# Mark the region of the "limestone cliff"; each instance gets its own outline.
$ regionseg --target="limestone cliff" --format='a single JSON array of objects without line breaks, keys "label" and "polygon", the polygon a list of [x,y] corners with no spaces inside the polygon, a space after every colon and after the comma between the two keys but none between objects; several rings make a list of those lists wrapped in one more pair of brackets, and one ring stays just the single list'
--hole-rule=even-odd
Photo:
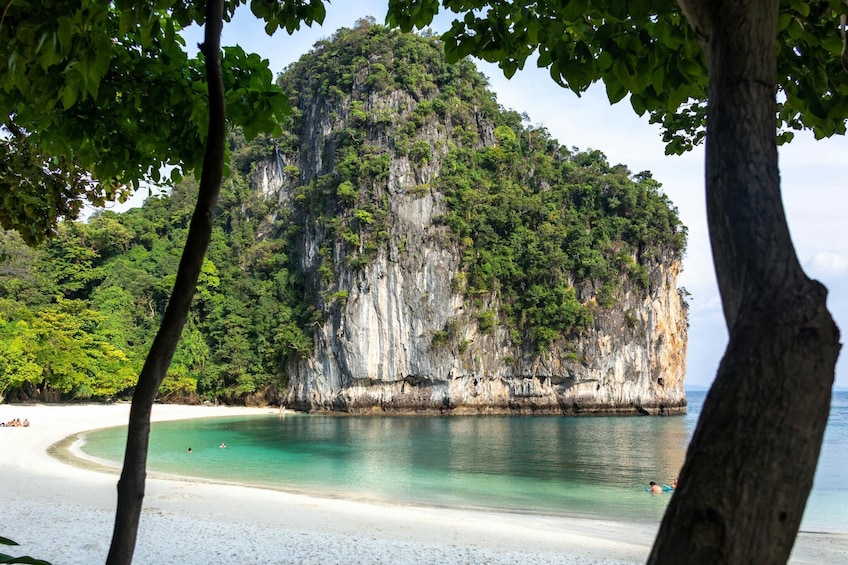
[{"label": "limestone cliff", "polygon": [[[297,109],[287,137],[277,142],[272,156],[256,163],[252,182],[278,209],[266,219],[270,238],[287,208],[291,209],[297,261],[314,289],[320,318],[313,325],[314,347],[310,353],[289,359],[286,404],[299,409],[354,412],[549,413],[636,413],[671,414],[686,411],[684,390],[687,311],[677,287],[682,251],[667,242],[654,243],[650,254],[646,242],[628,242],[621,236],[598,237],[610,248],[598,255],[606,270],[579,266],[566,273],[552,268],[549,277],[559,277],[579,301],[581,320],[540,342],[527,327],[525,316],[506,307],[505,301],[518,305],[521,293],[506,299],[505,282],[495,281],[490,288],[470,288],[468,258],[479,237],[459,238],[446,220],[450,206],[444,179],[457,165],[452,156],[459,147],[495,160],[490,148],[504,147],[503,160],[488,167],[491,175],[508,175],[521,159],[509,157],[512,145],[532,143],[541,132],[512,125],[515,136],[498,124],[500,110],[490,93],[475,87],[484,80],[465,62],[458,72],[411,55],[413,48],[436,51],[434,39],[402,36],[363,22],[357,29],[340,32],[331,41],[320,43],[307,60],[292,67],[282,79]],[[541,166],[513,173],[536,191],[552,190],[553,180],[539,180]],[[553,140],[540,144],[570,171],[580,164]],[[315,70],[328,59],[344,67]],[[591,235],[595,220],[580,220]],[[421,73],[415,84],[407,75]]]}]

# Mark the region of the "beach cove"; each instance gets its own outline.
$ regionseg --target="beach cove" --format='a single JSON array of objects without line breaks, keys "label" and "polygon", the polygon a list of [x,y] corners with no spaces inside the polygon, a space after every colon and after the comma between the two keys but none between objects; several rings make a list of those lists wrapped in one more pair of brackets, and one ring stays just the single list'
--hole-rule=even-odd
[{"label": "beach cove", "polygon": [[[649,552],[658,524],[389,504],[321,497],[197,480],[183,480],[151,474],[148,481],[135,558],[136,563],[438,563],[643,563]],[[22,544],[10,553],[47,559],[56,565],[104,562],[110,541],[115,509],[117,471],[93,464],[71,464],[47,454],[52,445],[79,432],[127,424],[129,404],[107,405],[0,405],[0,420],[29,419],[30,428],[0,428],[0,506],[3,518],[0,534]],[[790,562],[799,564],[848,563],[848,535],[800,533]],[[276,413],[274,409],[155,405],[153,421]]]}]

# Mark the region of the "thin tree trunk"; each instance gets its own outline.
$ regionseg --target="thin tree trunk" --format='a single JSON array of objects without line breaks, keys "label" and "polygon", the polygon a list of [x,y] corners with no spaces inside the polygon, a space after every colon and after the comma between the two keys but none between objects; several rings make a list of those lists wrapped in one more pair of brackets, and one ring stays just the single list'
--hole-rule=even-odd
[{"label": "thin tree trunk", "polygon": [[781,199],[775,129],[776,42],[777,0],[679,0],[707,53],[709,73],[709,103],[707,127],[706,178],[708,221],[716,271],[730,339],[691,442],[680,477],[680,485],[665,514],[648,563],[722,564],[727,563],[785,563],[790,555],[813,480],[828,414],[836,360],[840,349],[839,332],[826,308],[826,288],[804,275],[792,245]]},{"label": "thin tree trunk", "polygon": [[198,197],[173,290],[163,320],[146,359],[133,395],[123,469],[118,484],[118,501],[112,541],[107,560],[107,565],[124,565],[132,562],[144,494],[151,413],[154,400],[175,351],[191,305],[202,264],[211,236],[213,215],[222,183],[226,127],[224,93],[220,56],[220,40],[223,18],[223,0],[208,0],[206,8],[205,37],[201,50],[205,57],[209,97],[209,125]]}]

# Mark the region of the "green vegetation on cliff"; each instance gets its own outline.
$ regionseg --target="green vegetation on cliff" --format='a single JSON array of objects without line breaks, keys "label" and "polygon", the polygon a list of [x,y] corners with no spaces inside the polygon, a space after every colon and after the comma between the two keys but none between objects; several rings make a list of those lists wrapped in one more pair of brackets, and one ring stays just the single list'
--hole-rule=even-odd
[{"label": "green vegetation on cliff", "polygon": [[502,306],[500,322],[519,329],[539,347],[590,324],[592,304],[579,302],[575,287],[588,280],[597,285],[594,302],[602,307],[613,307],[624,280],[630,280],[646,291],[650,264],[680,255],[685,244],[685,234],[675,212],[648,173],[640,173],[634,180],[623,165],[611,167],[601,152],[573,153],[559,146],[543,129],[522,129],[518,123],[508,125],[511,114],[505,113],[494,131],[496,145],[474,149],[462,148],[447,153],[438,185],[446,192],[449,210],[444,220],[461,241],[465,272],[464,290],[468,297],[496,290]]},{"label": "green vegetation on cliff", "polygon": [[[513,328],[513,339],[528,339],[538,347],[588,326],[593,306],[612,307],[625,278],[647,290],[649,266],[654,262],[681,256],[687,236],[675,210],[647,171],[633,177],[624,165],[610,166],[601,151],[581,152],[562,147],[544,128],[527,127],[519,114],[499,108],[481,73],[468,61],[447,65],[437,39],[397,33],[364,21],[353,30],[342,30],[288,69],[280,81],[297,108],[287,131],[314,133],[318,125],[329,126],[334,146],[333,163],[294,189],[307,229],[323,228],[336,235],[322,249],[324,280],[329,284],[333,272],[331,244],[340,243],[347,249],[344,258],[351,266],[363,265],[388,236],[386,187],[391,159],[407,158],[413,171],[420,173],[437,161],[440,165],[427,183],[408,188],[407,192],[437,190],[446,195],[449,210],[444,219],[456,237],[465,272],[457,284],[469,298],[495,293],[503,309],[494,316],[496,322]],[[291,136],[277,147],[290,163],[304,161],[303,137]],[[593,302],[581,304],[574,288],[589,280],[599,288]],[[328,124],[315,123],[315,116],[328,115]]]},{"label": "green vegetation on cliff", "polygon": [[[529,127],[518,113],[502,110],[470,61],[447,65],[437,39],[398,33],[364,20],[321,43],[279,77],[295,109],[277,140],[261,136],[248,144],[238,130],[231,133],[231,170],[222,192],[213,235],[190,319],[160,394],[180,398],[194,396],[234,399],[285,385],[288,362],[312,351],[311,327],[344,304],[349,292],[338,277],[342,269],[360,270],[389,241],[391,224],[389,184],[394,163],[407,162],[414,182],[402,190],[416,198],[435,190],[443,193],[448,210],[440,220],[449,228],[464,270],[454,283],[479,313],[479,328],[486,332],[498,325],[510,328],[513,338],[543,348],[557,338],[576,335],[591,322],[593,308],[613,306],[623,283],[647,290],[651,265],[680,257],[686,236],[675,211],[647,172],[633,176],[623,165],[611,166],[601,153],[565,149],[542,128]],[[102,212],[85,224],[64,223],[52,241],[33,250],[11,231],[0,238],[0,393],[84,398],[116,396],[132,385],[163,313],[186,233],[196,186],[187,180],[169,196],[150,198],[144,207],[121,214]],[[281,160],[290,206],[250,188],[250,179],[259,162]],[[310,273],[300,269],[304,236],[318,233],[320,265]],[[482,309],[483,299],[496,296],[501,309],[496,312]]]}]

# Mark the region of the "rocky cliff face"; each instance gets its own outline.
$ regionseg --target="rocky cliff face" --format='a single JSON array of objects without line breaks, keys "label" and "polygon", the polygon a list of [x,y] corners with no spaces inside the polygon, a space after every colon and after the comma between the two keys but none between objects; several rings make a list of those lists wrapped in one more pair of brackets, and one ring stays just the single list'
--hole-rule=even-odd
[{"label": "rocky cliff face", "polygon": [[[364,413],[625,413],[670,414],[685,412],[684,385],[687,311],[677,287],[681,254],[665,249],[652,259],[642,259],[647,284],[637,284],[625,275],[610,306],[597,305],[598,285],[591,280],[572,281],[580,302],[591,312],[591,322],[578,331],[562,335],[541,350],[509,326],[483,323],[479,313],[500,311],[498,292],[479,293],[472,301],[463,290],[463,246],[442,221],[448,206],[438,180],[445,156],[458,141],[450,132],[473,130],[472,144],[482,147],[496,145],[493,122],[473,106],[469,112],[429,115],[419,121],[414,139],[425,141],[430,151],[425,160],[399,150],[396,133],[414,117],[421,100],[433,100],[435,96],[399,88],[378,92],[368,88],[370,72],[390,54],[371,56],[342,97],[316,93],[298,98],[300,141],[293,149],[277,149],[272,157],[257,164],[253,178],[258,190],[281,207],[294,206],[304,228],[297,234],[300,268],[310,276],[325,315],[314,327],[314,348],[311,354],[290,360],[287,404],[296,408]],[[339,196],[325,195],[321,210],[297,206],[304,200],[303,187],[335,173],[345,136],[350,134],[357,112],[392,118],[357,125],[371,154],[383,157],[384,171],[365,180],[358,176],[358,191],[383,206],[383,234],[369,245],[364,235],[356,246],[338,236],[339,229],[318,221]]]}]

